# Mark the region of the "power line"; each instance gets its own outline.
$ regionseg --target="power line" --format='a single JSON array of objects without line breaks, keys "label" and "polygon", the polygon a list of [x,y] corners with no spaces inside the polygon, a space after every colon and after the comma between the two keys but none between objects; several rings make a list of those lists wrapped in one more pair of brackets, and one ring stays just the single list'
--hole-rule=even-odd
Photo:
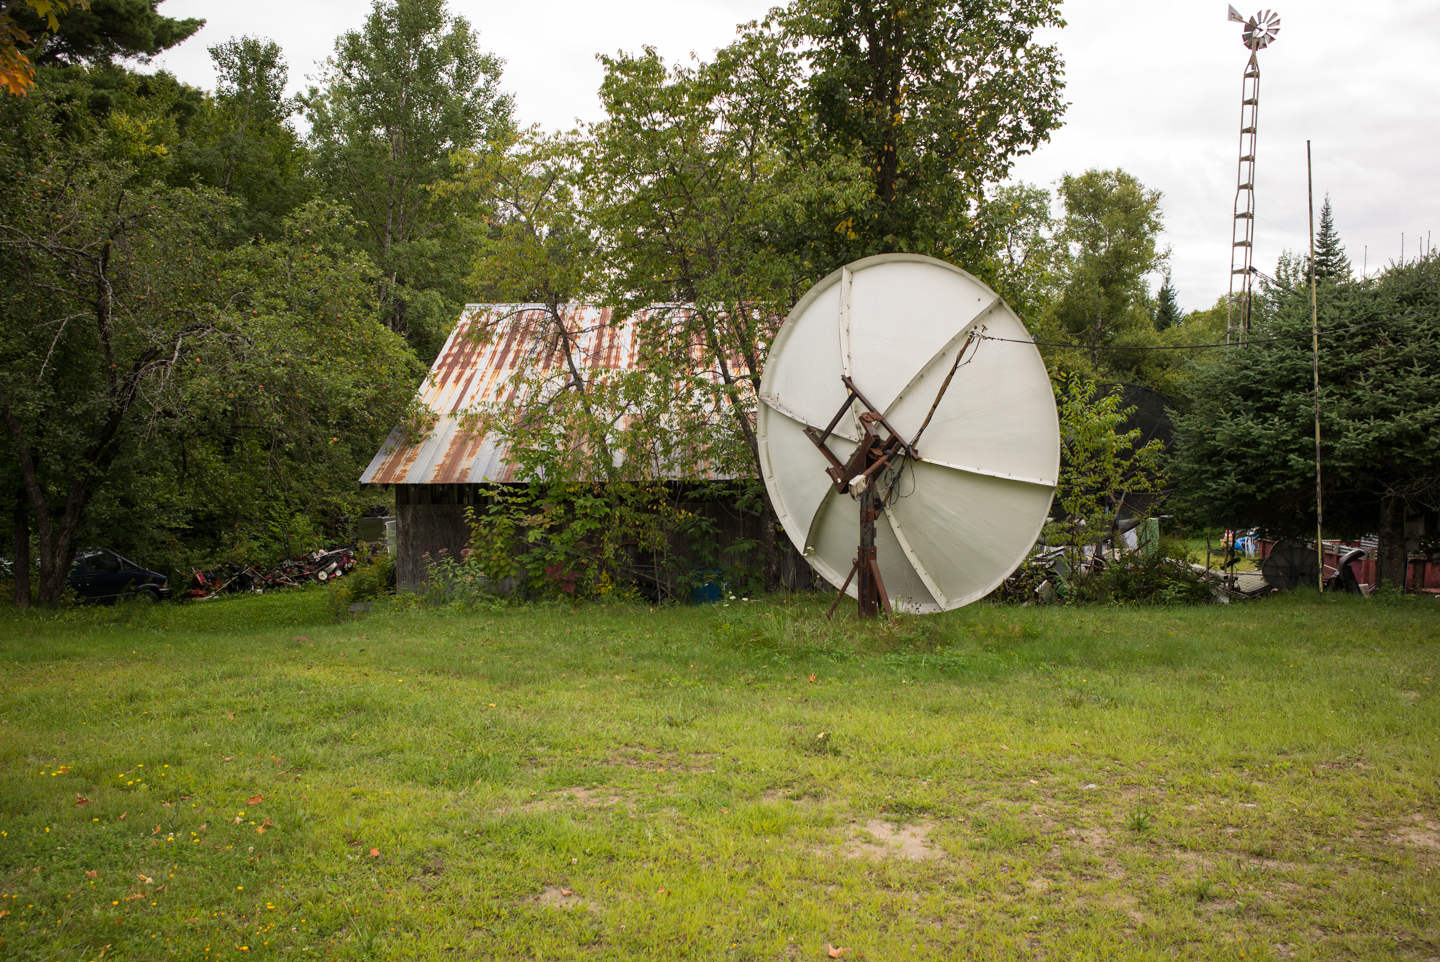
[{"label": "power line", "polygon": [[[1119,351],[1151,351],[1202,350],[1220,348],[1236,348],[1251,344],[1307,339],[1312,337],[1311,333],[1265,338],[1250,338],[1244,344],[1219,342],[1215,343],[1184,345],[1134,346],[1114,345],[1090,345],[1061,342],[1047,342],[1001,338],[981,333],[977,335],[980,339],[1006,343],[1031,344],[1038,346],[1068,348],[1080,350]],[[1327,335],[1351,332],[1381,325],[1394,321],[1426,316],[1427,311],[1417,314],[1404,315],[1353,326],[1322,332]]]}]

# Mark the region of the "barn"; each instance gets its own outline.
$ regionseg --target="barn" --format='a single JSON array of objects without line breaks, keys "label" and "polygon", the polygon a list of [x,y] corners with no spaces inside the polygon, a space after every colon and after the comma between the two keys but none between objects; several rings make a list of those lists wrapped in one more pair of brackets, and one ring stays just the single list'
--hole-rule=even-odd
[{"label": "barn", "polygon": [[[507,458],[503,442],[467,427],[465,414],[482,405],[522,406],[525,402],[512,380],[521,365],[577,363],[589,368],[633,369],[640,363],[634,328],[644,314],[616,320],[609,309],[587,305],[561,305],[553,311],[542,304],[496,305],[473,304],[466,307],[417,392],[416,400],[434,415],[433,427],[421,438],[401,425],[393,429],[360,478],[361,485],[394,488],[397,520],[396,545],[397,584],[400,590],[417,591],[425,584],[428,562],[443,550],[453,557],[468,546],[470,534],[465,517],[466,508],[484,504],[498,487],[529,482]],[[736,539],[759,541],[761,517],[712,499],[687,506],[712,517],[720,549]],[[804,560],[782,535],[781,582],[794,586],[811,585],[814,577]],[[527,353],[559,319],[573,348],[567,360],[558,353],[537,359]],[[679,471],[673,482],[727,480],[706,469],[691,467],[691,475]],[[486,337],[476,337],[483,324]]]}]

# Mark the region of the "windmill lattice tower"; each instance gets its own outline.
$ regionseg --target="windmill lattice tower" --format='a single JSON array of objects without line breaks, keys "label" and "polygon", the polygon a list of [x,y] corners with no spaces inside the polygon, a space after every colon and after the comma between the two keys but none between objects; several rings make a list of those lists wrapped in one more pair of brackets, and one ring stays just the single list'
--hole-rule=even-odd
[{"label": "windmill lattice tower", "polygon": [[1258,52],[1273,42],[1280,29],[1280,17],[1271,10],[1263,10],[1246,20],[1230,5],[1229,20],[1243,24],[1242,40],[1251,53],[1243,74],[1239,155],[1232,235],[1232,255],[1229,296],[1227,300],[1227,344],[1234,338],[1242,342],[1250,329],[1255,207],[1255,169],[1260,77]]}]

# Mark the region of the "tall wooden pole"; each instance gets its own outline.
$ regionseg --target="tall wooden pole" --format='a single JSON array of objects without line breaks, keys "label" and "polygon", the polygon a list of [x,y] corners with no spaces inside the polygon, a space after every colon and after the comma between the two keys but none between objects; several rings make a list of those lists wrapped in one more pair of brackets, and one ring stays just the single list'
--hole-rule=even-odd
[{"label": "tall wooden pole", "polygon": [[1307,186],[1309,205],[1310,237],[1310,288],[1312,307],[1312,347],[1314,403],[1315,453],[1317,521],[1317,586],[1323,594],[1324,588],[1323,509],[1323,492],[1321,466],[1320,384],[1319,375],[1318,320],[1318,307],[1316,293],[1316,272],[1313,195],[1313,175],[1310,140],[1307,140]]}]

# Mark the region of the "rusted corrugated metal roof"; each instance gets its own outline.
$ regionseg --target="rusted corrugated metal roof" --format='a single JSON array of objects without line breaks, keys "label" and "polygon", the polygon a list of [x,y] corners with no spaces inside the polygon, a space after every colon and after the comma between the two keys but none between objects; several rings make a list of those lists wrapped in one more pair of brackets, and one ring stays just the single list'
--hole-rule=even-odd
[{"label": "rusted corrugated metal roof", "polygon": [[[438,417],[431,434],[418,444],[405,444],[403,429],[396,427],[360,478],[362,484],[504,483],[518,480],[515,467],[506,460],[504,446],[491,438],[462,429],[462,414],[481,405],[522,403],[511,378],[523,364],[542,371],[566,363],[558,350],[535,358],[528,355],[553,322],[543,304],[521,305],[468,305],[417,393],[417,399]],[[609,308],[566,304],[559,311],[577,348],[576,361],[587,369],[627,370],[638,366],[638,345],[634,335],[638,316],[613,324]],[[485,341],[473,335],[483,328],[491,334]]]}]

